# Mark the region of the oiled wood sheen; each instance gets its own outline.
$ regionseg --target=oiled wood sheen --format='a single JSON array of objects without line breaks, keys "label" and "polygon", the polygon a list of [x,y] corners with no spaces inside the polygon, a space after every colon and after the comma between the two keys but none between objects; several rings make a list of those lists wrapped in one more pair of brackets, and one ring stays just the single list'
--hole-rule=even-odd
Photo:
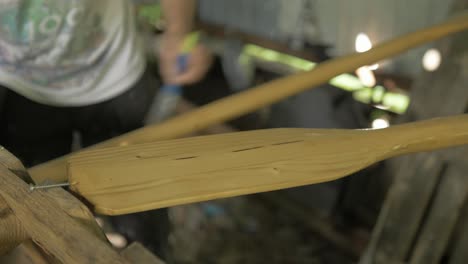
[{"label": "oiled wood sheen", "polygon": [[263,130],[163,141],[124,147],[115,147],[80,153],[70,159],[69,168],[70,181],[73,189],[94,204],[98,212],[111,215],[128,213],[213,199],[274,190],[334,180],[348,175],[381,160],[398,155],[416,152],[427,151],[468,143],[468,115],[461,115],[406,124],[378,130],[279,129]]},{"label": "oiled wood sheen", "polygon": [[[293,75],[264,84],[227,98],[219,100],[188,113],[167,121],[159,125],[147,127],[99,144],[92,148],[96,148],[152,142],[159,140],[177,138],[234,118],[253,111],[319,85],[340,74],[353,71],[359,67],[372,64],[406,51],[412,48],[435,40],[454,33],[462,31],[468,28],[468,11],[465,11],[458,16],[438,25],[408,34],[379,45],[365,53],[354,54],[328,61],[319,65],[311,71]],[[47,179],[59,182],[67,181],[66,168],[66,156],[35,167],[28,171],[37,184]]]}]

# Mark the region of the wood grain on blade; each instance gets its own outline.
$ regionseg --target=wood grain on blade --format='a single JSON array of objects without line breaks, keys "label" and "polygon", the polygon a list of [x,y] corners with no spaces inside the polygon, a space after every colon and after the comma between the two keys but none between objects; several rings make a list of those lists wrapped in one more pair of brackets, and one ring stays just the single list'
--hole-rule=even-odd
[{"label": "wood grain on blade", "polygon": [[455,116],[415,122],[379,130],[281,129],[262,130],[173,140],[123,147],[117,147],[80,153],[72,158],[69,165],[69,180],[75,190],[95,205],[98,212],[111,215],[129,213],[194,202],[281,189],[333,180],[343,177],[381,160],[394,156],[427,151],[468,144],[468,115]]},{"label": "wood grain on blade", "polygon": [[333,180],[351,173],[374,162],[375,158],[369,152],[364,140],[359,149],[355,147],[363,139],[362,132],[337,130],[288,129],[272,129],[192,138],[137,145],[125,147],[111,148],[81,153],[71,158],[69,164],[70,181],[74,189],[96,206],[96,211],[111,215],[128,213],[207,200],[267,191]]}]

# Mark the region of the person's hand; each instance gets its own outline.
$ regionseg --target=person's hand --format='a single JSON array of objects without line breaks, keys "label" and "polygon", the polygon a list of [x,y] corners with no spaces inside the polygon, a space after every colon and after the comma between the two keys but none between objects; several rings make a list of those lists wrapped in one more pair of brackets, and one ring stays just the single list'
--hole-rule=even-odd
[{"label": "person's hand", "polygon": [[159,48],[159,62],[160,72],[164,82],[168,84],[173,84],[184,85],[194,83],[202,79],[209,69],[212,62],[212,55],[208,49],[204,45],[199,44],[192,49],[188,55],[188,61],[184,72],[178,71],[177,62],[177,58],[182,52],[182,46],[186,35],[164,33],[161,44]]}]

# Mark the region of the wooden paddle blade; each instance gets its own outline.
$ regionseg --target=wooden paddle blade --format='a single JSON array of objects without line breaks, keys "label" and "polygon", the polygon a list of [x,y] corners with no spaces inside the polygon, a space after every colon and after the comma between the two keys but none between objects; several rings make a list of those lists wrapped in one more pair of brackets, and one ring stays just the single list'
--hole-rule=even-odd
[{"label": "wooden paddle blade", "polygon": [[468,143],[468,115],[463,115],[411,123],[378,130],[334,130],[312,129],[271,129],[165,141],[155,143],[105,149],[81,153],[71,158],[69,166],[69,180],[75,190],[95,205],[98,212],[111,215],[129,213],[182,204],[274,190],[328,181],[343,177],[383,159],[410,153],[434,150]]},{"label": "wooden paddle blade", "polygon": [[146,210],[214,199],[281,189],[291,187],[328,181],[345,176],[374,162],[376,158],[361,143],[367,142],[360,131],[343,130],[272,129],[192,138],[168,141],[157,143],[105,149],[83,153],[71,158],[69,165],[70,181],[74,190],[94,204],[97,212],[110,215],[131,213]]}]

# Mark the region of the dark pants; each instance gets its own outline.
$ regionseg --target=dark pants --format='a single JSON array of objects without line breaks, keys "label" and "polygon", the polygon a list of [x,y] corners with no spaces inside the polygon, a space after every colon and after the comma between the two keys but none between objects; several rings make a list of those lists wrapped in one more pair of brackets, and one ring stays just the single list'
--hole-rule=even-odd
[{"label": "dark pants", "polygon": [[[28,167],[42,163],[69,153],[72,145],[73,133],[78,133],[81,137],[81,144],[85,147],[141,127],[145,116],[149,108],[156,91],[157,81],[148,71],[141,78],[130,90],[112,99],[102,103],[83,107],[56,107],[44,105],[34,102],[11,91],[7,91],[3,99],[3,105],[0,114],[0,143],[19,158]],[[116,230],[123,234],[131,241],[139,241],[152,251],[161,256],[166,243],[169,230],[169,223],[166,209],[152,211],[109,218]]]}]

